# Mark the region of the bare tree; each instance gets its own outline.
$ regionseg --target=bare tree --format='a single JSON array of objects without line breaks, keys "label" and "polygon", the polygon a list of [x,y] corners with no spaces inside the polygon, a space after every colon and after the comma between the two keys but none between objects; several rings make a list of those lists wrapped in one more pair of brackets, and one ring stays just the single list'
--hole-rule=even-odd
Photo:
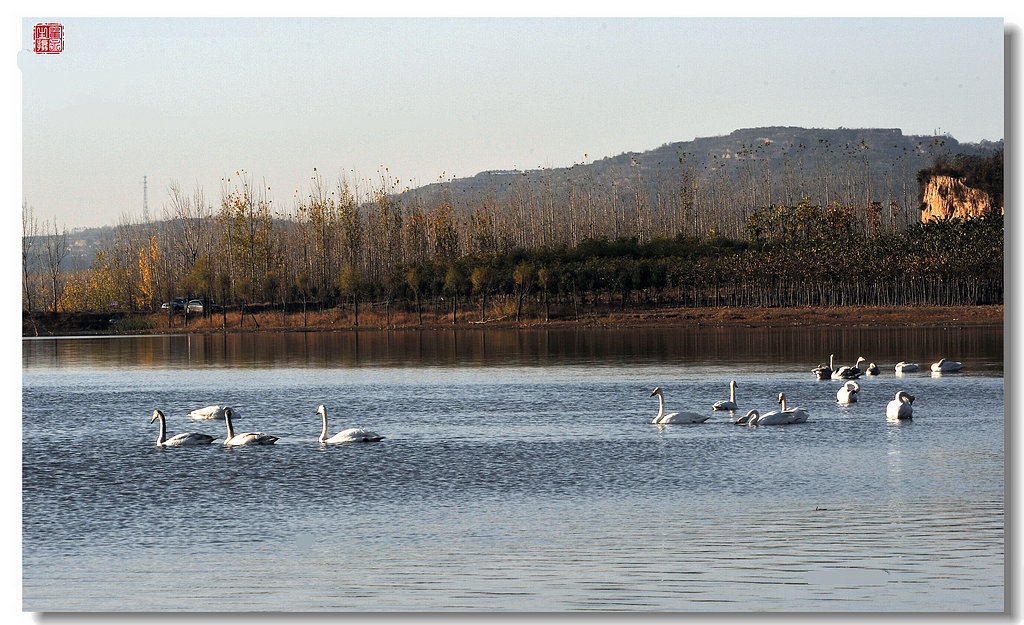
[{"label": "bare tree", "polygon": [[44,248],[47,272],[51,287],[51,310],[56,313],[65,285],[62,279],[63,273],[62,264],[68,253],[68,235],[66,227],[59,229],[55,217],[45,230]]},{"label": "bare tree", "polygon": [[37,261],[38,251],[35,247],[39,233],[39,225],[32,208],[23,202],[22,226],[23,224],[22,244],[23,293],[25,310],[31,312],[33,308],[33,295],[35,276],[35,268]]}]

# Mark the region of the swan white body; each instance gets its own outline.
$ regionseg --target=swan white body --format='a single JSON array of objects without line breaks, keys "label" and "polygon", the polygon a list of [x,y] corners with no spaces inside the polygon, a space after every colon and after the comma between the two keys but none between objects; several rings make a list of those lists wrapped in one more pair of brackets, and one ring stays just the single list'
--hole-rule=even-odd
[{"label": "swan white body", "polygon": [[904,373],[917,371],[919,369],[919,365],[916,363],[909,363],[901,361],[895,365],[895,373]]},{"label": "swan white body", "polygon": [[944,358],[931,365],[931,372],[953,372],[961,370],[963,367],[962,363],[953,361],[948,361]]},{"label": "swan white body", "polygon": [[730,399],[716,402],[713,406],[713,410],[726,410],[733,411],[737,409],[736,398],[736,391],[737,385],[734,379],[730,383]]},{"label": "swan white body", "polygon": [[[224,411],[228,406],[212,405],[198,409],[194,410],[189,413],[189,417],[197,420],[220,419],[224,419]],[[233,416],[238,416],[236,412]]]},{"label": "swan white body", "polygon": [[654,424],[691,424],[702,423],[710,418],[693,412],[678,412],[665,414],[664,407],[663,393],[659,387],[652,391],[651,396],[657,396],[659,401],[659,408],[658,413],[651,422]]},{"label": "swan white body", "polygon": [[887,419],[894,420],[908,420],[912,419],[913,410],[912,405],[914,397],[902,390],[896,392],[895,399],[887,403],[886,412]]},{"label": "swan white body", "polygon": [[861,363],[866,362],[866,361],[863,357],[859,357],[854,366],[843,366],[833,370],[831,375],[832,379],[854,379],[858,378],[862,375],[863,371],[860,367]]},{"label": "swan white body", "polygon": [[329,438],[327,437],[328,429],[328,424],[325,405],[321,404],[316,411],[322,416],[322,431],[318,439],[321,444],[335,444],[359,442],[374,442],[382,440],[385,437],[364,428],[349,428],[341,431]]},{"label": "swan white body", "polygon": [[833,372],[834,358],[834,354],[830,354],[828,365],[822,364],[812,370],[818,380],[826,380],[831,378]]},{"label": "swan white body", "polygon": [[837,401],[841,404],[848,404],[858,402],[857,395],[860,389],[860,388],[856,381],[847,381],[837,392]]},{"label": "swan white body", "polygon": [[227,446],[268,445],[274,444],[280,438],[260,432],[249,432],[234,434],[231,422],[233,412],[230,407],[225,407],[223,412],[227,428],[227,437],[223,444]]},{"label": "swan white body", "polygon": [[166,435],[165,415],[159,410],[154,410],[150,423],[159,419],[160,422],[158,439],[156,444],[163,447],[176,446],[203,445],[213,443],[214,437],[209,435],[194,432],[180,433],[168,439]]}]

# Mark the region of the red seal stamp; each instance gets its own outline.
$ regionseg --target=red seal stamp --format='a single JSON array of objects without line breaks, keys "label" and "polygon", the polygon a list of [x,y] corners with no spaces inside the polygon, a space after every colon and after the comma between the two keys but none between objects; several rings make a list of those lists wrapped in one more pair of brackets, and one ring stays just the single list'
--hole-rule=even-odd
[{"label": "red seal stamp", "polygon": [[34,44],[34,51],[38,54],[58,54],[62,52],[64,48],[64,32],[63,25],[59,23],[39,23],[34,26],[33,34]]}]

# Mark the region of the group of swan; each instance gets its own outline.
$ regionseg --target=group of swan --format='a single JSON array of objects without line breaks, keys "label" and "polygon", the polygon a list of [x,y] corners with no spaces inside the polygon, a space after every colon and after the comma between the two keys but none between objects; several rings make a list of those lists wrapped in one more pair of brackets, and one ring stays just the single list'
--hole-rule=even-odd
[{"label": "group of swan", "polygon": [[[863,357],[858,357],[854,366],[845,366],[835,367],[834,354],[830,354],[828,364],[821,364],[811,370],[818,380],[832,379],[850,380],[859,378],[862,374],[873,375],[879,375],[879,369],[875,363],[869,363],[866,368],[861,368],[861,364],[867,362]],[[930,370],[935,373],[952,372],[960,371],[963,367],[961,362],[949,361],[943,358],[931,365]],[[894,369],[897,374],[913,372],[919,369],[919,364],[901,361],[895,365]]]},{"label": "group of swan", "polygon": [[[802,408],[787,409],[784,393],[779,393],[778,401],[781,405],[781,410],[770,412],[761,416],[757,410],[751,410],[744,416],[736,420],[735,424],[760,425],[774,425],[798,423],[804,423],[809,416],[806,410]],[[696,424],[706,422],[709,417],[693,412],[677,412],[666,414],[664,410],[664,400],[663,391],[658,387],[652,391],[651,396],[657,396],[659,401],[659,408],[658,413],[650,423],[657,424]],[[735,393],[736,385],[735,381],[730,381],[730,400],[717,402],[713,408],[717,410],[736,410]]]},{"label": "group of swan", "polygon": [[848,380],[858,378],[866,372],[870,375],[878,375],[878,369],[874,362],[864,369],[862,369],[860,364],[868,362],[863,357],[859,357],[853,366],[836,366],[834,354],[830,354],[828,364],[821,364],[811,370],[819,380],[833,379],[838,380]]},{"label": "group of swan", "polygon": [[[261,432],[251,432],[235,433],[231,421],[235,414],[232,408],[225,406],[209,406],[190,412],[191,418],[211,419],[222,418],[226,421],[227,434],[223,446],[244,446],[271,445],[278,441],[279,437]],[[322,404],[317,407],[317,412],[322,418],[322,430],[318,440],[321,444],[336,444],[358,442],[375,442],[381,440],[385,437],[364,428],[347,428],[328,438],[328,426],[326,406]],[[159,418],[160,426],[157,445],[163,447],[212,444],[214,436],[195,432],[180,433],[168,439],[166,435],[165,415],[159,410],[154,410],[151,423]]]},{"label": "group of swan", "polygon": [[[813,370],[820,379],[828,379],[824,376],[847,380],[836,393],[837,403],[847,405],[857,402],[860,385],[846,376],[858,377],[862,374],[860,364],[867,361],[862,357],[858,358],[855,366],[834,369],[834,355],[830,355],[829,365],[821,365]],[[808,415],[807,411],[802,408],[787,409],[784,393],[779,393],[778,399],[781,409],[761,415],[755,408],[733,422],[742,425],[774,425],[806,422]],[[655,424],[693,424],[706,422],[709,418],[694,412],[683,412],[665,413],[663,391],[658,387],[652,391],[651,396],[657,396],[659,401],[658,413],[651,422]],[[912,419],[912,404],[915,398],[901,389],[885,408],[888,419],[903,420]],[[713,403],[713,410],[736,411],[736,381],[732,380],[729,385],[731,398]],[[963,368],[961,363],[942,359],[931,366],[932,371],[958,371]],[[896,365],[896,373],[918,370],[917,364],[901,362]],[[864,371],[870,375],[877,375],[879,370],[873,362]]]}]

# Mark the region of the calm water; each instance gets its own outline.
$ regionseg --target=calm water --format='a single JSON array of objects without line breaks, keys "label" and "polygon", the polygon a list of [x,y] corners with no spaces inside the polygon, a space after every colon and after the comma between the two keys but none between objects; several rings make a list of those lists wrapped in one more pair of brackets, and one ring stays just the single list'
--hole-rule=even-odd
[{"label": "calm water", "polygon": [[[23,608],[28,611],[293,610],[1003,611],[1004,607],[1004,425],[1002,329],[597,330],[420,332],[38,339],[23,340]],[[224,438],[223,421],[190,421],[188,411],[215,402],[237,408],[236,427],[280,435],[277,445],[264,448],[156,448],[152,409],[166,413],[169,433],[198,430]],[[779,391],[812,414],[808,424],[740,428],[709,406],[728,397],[728,380],[737,380],[740,409],[770,410]],[[882,366],[882,376],[862,380],[859,405],[836,405],[837,381],[816,381],[809,371],[832,352],[846,365],[862,355]],[[359,424],[388,436],[382,443],[320,447],[319,403],[328,405],[331,432]],[[654,426],[654,386],[664,389],[668,410],[697,410],[713,417],[702,425]],[[933,377],[925,371],[896,378],[891,365],[902,359],[927,364],[943,356],[965,362],[965,373]],[[900,388],[916,396],[913,422],[886,423],[884,406]]]}]

